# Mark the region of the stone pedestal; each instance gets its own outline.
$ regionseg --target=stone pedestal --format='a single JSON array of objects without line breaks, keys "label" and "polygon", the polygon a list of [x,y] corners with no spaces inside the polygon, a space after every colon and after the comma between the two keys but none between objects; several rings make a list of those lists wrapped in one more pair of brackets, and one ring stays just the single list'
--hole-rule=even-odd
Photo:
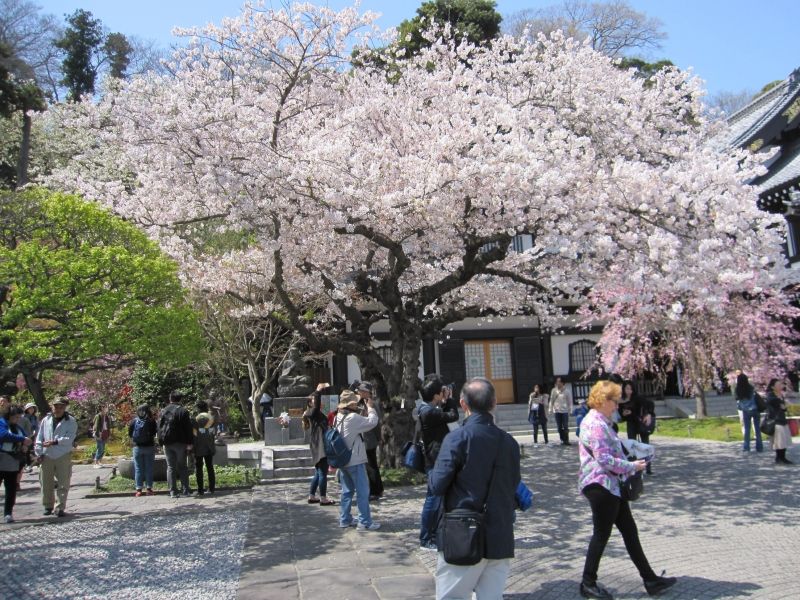
[{"label": "stone pedestal", "polygon": [[[164,455],[156,455],[154,465],[154,470],[153,475],[154,481],[166,481],[166,469],[167,471],[166,458]],[[134,464],[132,458],[123,458],[117,462],[117,469],[120,476],[129,479],[134,479]]]}]

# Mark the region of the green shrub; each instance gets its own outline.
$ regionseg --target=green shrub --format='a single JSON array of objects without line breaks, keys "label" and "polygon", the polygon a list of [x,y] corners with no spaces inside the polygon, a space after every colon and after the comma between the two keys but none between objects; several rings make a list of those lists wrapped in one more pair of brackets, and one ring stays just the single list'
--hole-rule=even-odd
[{"label": "green shrub", "polygon": [[[216,489],[249,488],[260,481],[260,469],[238,465],[229,465],[225,466],[215,466]],[[109,479],[100,489],[92,492],[96,494],[132,492],[136,489],[134,480],[125,478],[119,475]],[[155,481],[153,489],[165,491],[169,489],[166,482]],[[196,478],[193,471],[190,471],[189,483],[193,490],[197,489]],[[204,482],[207,487],[207,480],[204,476]]]},{"label": "green shrub", "polygon": [[413,485],[421,485],[427,483],[427,477],[423,474],[417,472],[407,468],[381,468],[381,478],[385,487],[395,487]]}]

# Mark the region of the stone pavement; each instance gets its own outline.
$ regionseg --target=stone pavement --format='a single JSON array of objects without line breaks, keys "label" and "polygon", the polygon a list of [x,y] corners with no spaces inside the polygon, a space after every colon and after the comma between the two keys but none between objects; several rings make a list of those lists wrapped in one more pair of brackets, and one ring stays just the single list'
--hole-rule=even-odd
[{"label": "stone pavement", "polygon": [[[14,527],[1,526],[0,598],[117,598],[310,599],[397,599],[432,598],[436,554],[417,549],[417,525],[424,487],[387,489],[386,499],[373,505],[374,518],[384,526],[376,533],[337,528],[338,508],[306,504],[304,484],[285,484],[207,498],[172,500],[167,497],[90,499],[71,493],[70,518],[51,521],[40,516],[37,494],[34,513]],[[775,467],[772,452],[742,454],[737,444],[653,438],[658,448],[654,476],[646,481],[645,495],[633,507],[643,545],[653,567],[681,578],[665,598],[720,600],[730,598],[797,598],[795,575],[800,531],[800,467]],[[517,550],[504,598],[517,600],[578,599],[577,586],[591,529],[588,505],[576,491],[577,448],[531,446],[527,436],[522,473],[536,494],[532,511],[518,514],[516,529]],[[618,534],[614,533],[601,563],[600,580],[622,599],[646,597]],[[794,447],[788,456],[800,463],[800,447]],[[94,469],[85,476],[93,483]]]}]

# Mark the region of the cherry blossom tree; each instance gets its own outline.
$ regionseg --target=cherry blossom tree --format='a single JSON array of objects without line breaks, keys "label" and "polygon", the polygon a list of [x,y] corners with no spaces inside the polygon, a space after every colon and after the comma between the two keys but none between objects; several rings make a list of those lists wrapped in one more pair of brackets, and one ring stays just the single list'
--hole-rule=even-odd
[{"label": "cherry blossom tree", "polygon": [[[700,83],[673,69],[663,69],[646,82],[615,66],[612,59],[558,34],[533,40],[498,39],[489,48],[455,40],[447,29],[429,31],[430,45],[397,64],[390,77],[381,69],[350,67],[351,51],[374,43],[373,15],[349,9],[338,12],[305,4],[273,11],[247,5],[240,16],[203,28],[177,31],[191,42],[175,51],[169,75],[152,74],[132,80],[95,103],[49,111],[55,129],[85,132],[71,162],[54,173],[49,183],[78,190],[145,228],[181,265],[184,282],[208,294],[233,294],[252,285],[274,292],[276,302],[239,308],[242,314],[270,315],[299,333],[313,352],[337,351],[357,356],[364,374],[384,386],[387,394],[415,398],[421,341],[470,316],[534,314],[543,326],[557,325],[563,306],[576,303],[609,273],[647,285],[680,287],[687,268],[702,282],[702,275],[722,271],[733,281],[752,276],[752,271],[781,268],[777,218],[757,211],[755,191],[743,184],[759,171],[743,152],[722,151],[707,143],[719,125],[703,121]],[[373,333],[379,326],[388,331],[393,361],[372,347]],[[533,247],[515,252],[512,240],[520,234],[532,235]]]},{"label": "cherry blossom tree", "polygon": [[794,325],[800,317],[800,310],[792,302],[795,296],[780,290],[752,287],[748,293],[738,286],[732,287],[716,282],[713,296],[705,302],[693,295],[678,292],[661,293],[621,286],[607,291],[592,291],[590,302],[583,306],[584,312],[601,315],[606,322],[603,334],[599,342],[601,365],[607,370],[629,378],[646,373],[662,376],[679,366],[685,387],[693,392],[697,401],[696,415],[699,419],[707,415],[705,393],[718,380],[719,374],[742,370],[754,381],[764,385],[773,377],[783,377],[788,370],[794,370],[800,358],[800,336]]}]

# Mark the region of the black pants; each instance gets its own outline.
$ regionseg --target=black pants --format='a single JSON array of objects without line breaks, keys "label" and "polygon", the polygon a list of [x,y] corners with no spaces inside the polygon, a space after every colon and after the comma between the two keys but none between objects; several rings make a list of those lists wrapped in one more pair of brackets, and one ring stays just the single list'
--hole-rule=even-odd
[{"label": "black pants", "polygon": [[5,490],[4,516],[11,515],[16,501],[17,489],[17,478],[19,471],[0,471],[0,478],[3,482]]},{"label": "black pants", "polygon": [[594,584],[597,580],[597,574],[600,561],[614,525],[622,535],[628,554],[636,566],[643,580],[655,580],[656,575],[649,564],[639,541],[637,528],[631,512],[629,502],[622,500],[597,483],[586,487],[583,491],[591,506],[593,522],[593,534],[589,544],[583,574],[583,582],[588,585]]},{"label": "black pants", "polygon": [[562,413],[556,412],[555,415],[556,424],[560,439],[563,444],[568,443],[569,439],[569,413]]},{"label": "black pants", "polygon": [[547,421],[540,420],[532,424],[533,432],[534,443],[538,443],[538,432],[539,428],[541,428],[545,443],[548,443],[547,425]]},{"label": "black pants", "polygon": [[215,490],[215,473],[213,463],[213,455],[209,456],[195,456],[195,471],[198,493],[203,493],[204,489],[203,484],[203,462],[205,461],[206,470],[208,474],[208,490],[213,493]]},{"label": "black pants", "polygon": [[384,492],[384,488],[380,473],[377,457],[377,449],[366,449],[367,461],[367,473],[369,481],[370,491],[370,496],[382,496]]}]

